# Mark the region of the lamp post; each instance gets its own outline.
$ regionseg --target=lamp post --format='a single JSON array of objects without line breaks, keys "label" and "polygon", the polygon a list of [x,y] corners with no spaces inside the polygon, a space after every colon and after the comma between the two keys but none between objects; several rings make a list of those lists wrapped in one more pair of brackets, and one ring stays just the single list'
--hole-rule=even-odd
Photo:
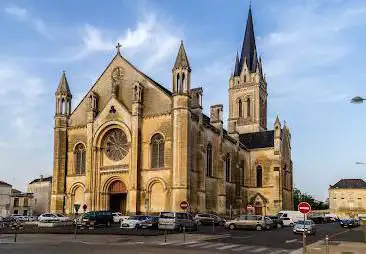
[{"label": "lamp post", "polygon": [[351,103],[356,104],[362,104],[366,99],[359,96],[356,96],[351,99]]}]

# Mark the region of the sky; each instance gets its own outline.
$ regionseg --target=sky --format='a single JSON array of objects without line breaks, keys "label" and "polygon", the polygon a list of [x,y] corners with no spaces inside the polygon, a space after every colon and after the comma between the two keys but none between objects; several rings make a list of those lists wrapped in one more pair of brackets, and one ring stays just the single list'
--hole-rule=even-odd
[{"label": "sky", "polygon": [[[212,104],[224,103],[224,118],[227,118],[229,77],[233,70],[236,52],[241,49],[247,16],[249,1],[239,0],[133,1],[112,0],[108,1],[64,1],[32,0],[4,1],[0,3],[0,126],[0,179],[21,190],[26,190],[27,183],[41,175],[47,176],[52,174],[53,160],[53,122],[55,103],[54,95],[63,70],[65,69],[73,97],[73,107],[77,105],[115,55],[117,42],[122,42],[121,54],[142,71],[170,89],[171,71],[179,46],[183,39],[192,69],[192,87],[202,86],[204,90],[203,105],[206,113]],[[351,104],[350,99],[356,95],[366,96],[365,47],[366,31],[366,0],[252,0],[252,6],[258,52],[262,57],[268,84],[268,126],[272,128],[276,114],[292,131],[292,155],[295,186],[321,200],[326,198],[329,185],[334,184],[341,178],[366,178],[366,166],[356,165],[357,161],[366,162],[365,117],[366,105]]]}]

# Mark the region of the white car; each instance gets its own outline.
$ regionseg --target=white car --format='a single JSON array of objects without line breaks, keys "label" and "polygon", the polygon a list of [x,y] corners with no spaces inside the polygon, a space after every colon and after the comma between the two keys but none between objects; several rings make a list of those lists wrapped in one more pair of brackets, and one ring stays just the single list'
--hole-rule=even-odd
[{"label": "white car", "polygon": [[72,220],[70,218],[65,216],[61,214],[44,213],[38,217],[38,221],[43,222],[67,222]]},{"label": "white car", "polygon": [[129,218],[122,221],[121,222],[120,226],[121,230],[123,228],[129,229],[127,228],[140,228],[142,223],[149,219],[149,217],[148,216],[140,215],[136,215],[134,216],[130,216]]},{"label": "white car", "polygon": [[113,217],[113,222],[115,223],[119,223],[129,218],[129,216],[123,216],[121,213],[117,212],[116,213],[112,213]]}]

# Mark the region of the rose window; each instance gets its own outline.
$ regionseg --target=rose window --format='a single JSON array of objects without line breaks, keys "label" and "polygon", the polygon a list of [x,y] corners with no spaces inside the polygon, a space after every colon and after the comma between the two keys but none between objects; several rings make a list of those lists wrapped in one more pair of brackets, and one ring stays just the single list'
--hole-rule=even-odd
[{"label": "rose window", "polygon": [[105,137],[104,142],[105,153],[108,158],[114,161],[119,161],[123,159],[127,154],[129,150],[129,146],[127,138],[125,133],[120,129],[112,129],[107,133]]}]

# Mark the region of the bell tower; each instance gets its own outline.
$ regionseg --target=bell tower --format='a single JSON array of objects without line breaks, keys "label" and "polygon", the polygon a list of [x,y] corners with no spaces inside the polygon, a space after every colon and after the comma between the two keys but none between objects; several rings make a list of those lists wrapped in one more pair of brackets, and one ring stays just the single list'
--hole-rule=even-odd
[{"label": "bell tower", "polygon": [[70,91],[68,83],[65,72],[63,72],[57,89],[55,95],[55,106],[54,127],[54,141],[53,170],[52,192],[51,199],[51,212],[64,213],[65,203],[65,191],[67,168],[67,132],[68,120],[71,113],[71,105],[72,95]]},{"label": "bell tower", "polygon": [[249,9],[244,39],[240,55],[237,52],[234,69],[234,72],[230,78],[229,85],[229,113],[228,126],[229,134],[234,137],[239,134],[262,131],[267,129],[267,84],[262,69],[262,62],[260,57],[257,57],[257,53],[254,30],[253,20],[251,7],[250,5]]}]

